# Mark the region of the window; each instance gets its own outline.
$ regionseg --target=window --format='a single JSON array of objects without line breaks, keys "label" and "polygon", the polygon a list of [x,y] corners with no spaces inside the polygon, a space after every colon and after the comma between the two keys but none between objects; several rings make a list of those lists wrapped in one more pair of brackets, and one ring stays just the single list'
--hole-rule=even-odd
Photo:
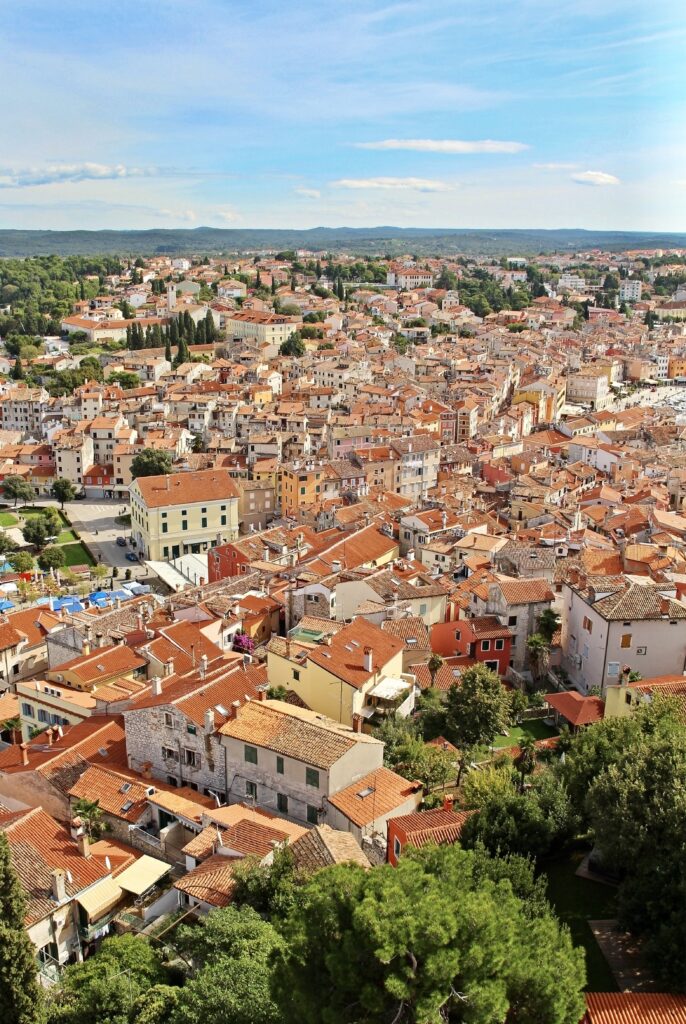
[{"label": "window", "polygon": [[164,534],[168,533],[168,523],[163,521],[162,526],[162,533]]},{"label": "window", "polygon": [[631,647],[632,639],[632,634],[623,634],[621,637],[620,647],[623,649],[627,649]]},{"label": "window", "polygon": [[481,643],[481,649],[483,652],[491,650],[490,649],[490,640],[483,640]]},{"label": "window", "polygon": [[508,617],[508,626],[512,627],[516,627],[517,625],[517,617],[516,615],[512,615]]},{"label": "window", "polygon": [[288,799],[287,795],[278,792],[277,797],[277,810],[281,813],[288,814]]},{"label": "window", "polygon": [[21,707],[22,715],[25,717],[35,718],[33,706],[27,703],[22,703]]},{"label": "window", "polygon": [[165,727],[170,728],[174,728],[174,719],[172,714],[168,712],[164,712],[164,723]]},{"label": "window", "polygon": [[220,524],[225,527],[227,523],[227,519],[226,515],[221,515],[220,520]]},{"label": "window", "polygon": [[175,761],[179,761],[179,756],[177,751],[170,747],[162,746],[162,755],[164,759]]},{"label": "window", "polygon": [[593,628],[593,624],[589,617],[584,617],[582,625],[584,630],[592,634]]},{"label": "window", "polygon": [[402,849],[402,845],[398,837],[394,837],[393,845],[393,849],[394,855],[397,859],[399,857]]},{"label": "window", "polygon": [[45,723],[49,722],[48,721],[48,714],[45,709],[39,708],[38,711],[38,721]]},{"label": "window", "polygon": [[307,805],[307,809],[306,816],[308,822],[314,825],[318,824],[318,811],[316,807],[311,805]]},{"label": "window", "polygon": [[305,487],[301,487],[300,489],[300,493],[301,495],[305,495],[306,491],[306,489]]},{"label": "window", "polygon": [[191,735],[196,735],[197,733],[197,727],[193,724],[188,723],[187,728],[187,733]]},{"label": "window", "polygon": [[187,520],[183,520],[182,523],[182,530],[184,530],[184,531],[188,529],[188,524]]},{"label": "window", "polygon": [[422,603],[419,608],[419,613],[421,617],[427,613],[427,607],[428,607],[426,603]]},{"label": "window", "polygon": [[184,761],[186,766],[196,769],[201,768],[201,756],[196,752],[188,748],[184,748]]},{"label": "window", "polygon": [[458,641],[462,640],[461,639],[461,632],[460,630],[456,630],[455,633],[455,639]]},{"label": "window", "polygon": [[319,771],[310,767],[306,767],[306,773],[305,771],[306,781],[306,785],[317,788],[319,788],[320,782]]},{"label": "window", "polygon": [[253,746],[245,744],[244,749],[244,758],[245,762],[257,765],[258,761],[258,755],[257,748]]},{"label": "window", "polygon": [[494,644],[494,648],[496,651],[500,651],[504,650],[504,639],[496,639]]},{"label": "window", "polygon": [[300,679],[300,671],[293,668],[292,673],[292,674],[294,681],[299,681]]},{"label": "window", "polygon": [[629,705],[631,705],[632,701],[632,695],[630,692],[626,692],[625,695],[625,703]]},{"label": "window", "polygon": [[619,674],[620,662],[608,662],[607,675],[611,677],[617,677]]},{"label": "window", "polygon": [[284,759],[280,756],[276,756],[276,770],[277,774],[284,775]]},{"label": "window", "polygon": [[207,524],[208,522],[207,517],[202,517],[201,522],[201,528],[207,528]]},{"label": "window", "polygon": [[257,799],[257,784],[250,781],[246,781],[245,790],[246,796],[252,799]]}]

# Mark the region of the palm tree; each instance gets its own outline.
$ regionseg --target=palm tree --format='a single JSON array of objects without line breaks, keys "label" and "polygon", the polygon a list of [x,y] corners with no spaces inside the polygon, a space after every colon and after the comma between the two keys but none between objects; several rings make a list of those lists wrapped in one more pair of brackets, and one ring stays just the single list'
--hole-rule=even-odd
[{"label": "palm tree", "polygon": [[532,674],[536,688],[540,685],[547,671],[549,660],[549,645],[545,638],[539,633],[534,633],[528,637],[526,642]]},{"label": "palm tree", "polygon": [[560,621],[560,615],[552,608],[546,608],[539,617],[538,622],[538,632],[545,640],[549,644],[551,643],[554,635],[559,627]]},{"label": "palm tree", "polygon": [[436,677],[444,663],[444,659],[437,653],[433,652],[428,662],[428,668],[431,680],[432,688],[435,684]]},{"label": "palm tree", "polygon": [[110,827],[103,819],[103,813],[99,805],[99,801],[90,801],[86,798],[82,798],[74,801],[73,808],[75,815],[79,817],[83,823],[85,831],[90,839],[96,840],[99,839],[103,832],[108,831]]},{"label": "palm tree", "polygon": [[520,792],[524,791],[524,781],[526,776],[532,774],[535,769],[537,763],[535,742],[532,736],[525,736],[520,743],[520,752],[514,762],[516,768],[520,776]]}]

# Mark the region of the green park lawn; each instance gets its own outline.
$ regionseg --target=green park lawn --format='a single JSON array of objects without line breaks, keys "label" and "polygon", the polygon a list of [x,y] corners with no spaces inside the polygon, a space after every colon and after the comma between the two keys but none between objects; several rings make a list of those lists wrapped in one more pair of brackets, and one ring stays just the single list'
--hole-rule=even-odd
[{"label": "green park lawn", "polygon": [[71,529],[68,528],[61,531],[58,536],[56,543],[59,545],[70,544],[78,541],[77,534]]},{"label": "green park lawn", "polygon": [[65,555],[65,566],[84,565],[94,565],[94,560],[85,547],[81,542],[62,544],[62,549]]},{"label": "green park lawn", "polygon": [[547,725],[542,719],[532,719],[523,722],[509,729],[509,735],[500,735],[496,737],[493,743],[493,748],[505,748],[518,745],[524,738],[529,737],[535,740],[546,739],[557,734],[557,729]]},{"label": "green park lawn", "polygon": [[5,512],[0,512],[0,526],[7,528],[8,527],[15,527],[18,523],[18,518],[11,513]]},{"label": "green park lawn", "polygon": [[548,898],[559,919],[569,927],[574,943],[584,948],[586,957],[587,979],[587,990],[595,992],[617,992],[615,979],[589,926],[589,920],[608,920],[616,917],[616,891],[614,887],[579,877],[575,873],[584,855],[584,851],[575,851],[563,857],[549,863],[542,873],[548,884]]}]

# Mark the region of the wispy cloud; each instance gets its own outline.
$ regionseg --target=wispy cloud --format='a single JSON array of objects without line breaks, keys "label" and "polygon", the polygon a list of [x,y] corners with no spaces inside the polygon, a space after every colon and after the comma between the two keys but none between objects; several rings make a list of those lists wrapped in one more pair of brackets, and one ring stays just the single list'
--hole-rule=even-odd
[{"label": "wispy cloud", "polygon": [[546,163],[534,163],[532,166],[536,169],[555,171],[558,170],[566,170],[573,169],[579,165],[571,162],[548,162]]},{"label": "wispy cloud", "polygon": [[340,179],[331,183],[335,187],[356,190],[366,190],[370,189],[393,190],[425,192],[443,192],[452,191],[456,186],[450,183],[438,180],[409,177],[405,178],[389,177],[375,177],[363,179]]},{"label": "wispy cloud", "polygon": [[514,141],[486,140],[430,139],[385,139],[387,140],[355,143],[356,148],[372,150],[406,150],[410,151],[465,155],[470,154],[511,154],[520,152],[529,148],[527,144]]},{"label": "wispy cloud", "polygon": [[302,187],[298,187],[294,189],[296,194],[305,198],[312,199],[318,199],[321,197],[321,193],[318,189]]},{"label": "wispy cloud", "polygon": [[572,180],[579,184],[593,186],[615,186],[620,184],[620,179],[613,175],[605,172],[588,170],[589,171],[580,172],[571,176]]},{"label": "wispy cloud", "polygon": [[241,220],[241,216],[236,209],[230,206],[224,206],[217,208],[214,212],[214,217],[225,223],[232,224],[239,222]]},{"label": "wispy cloud", "polygon": [[43,166],[17,169],[13,168],[0,167],[0,188],[20,188],[70,182],[74,183],[90,180],[108,180],[157,176],[161,172],[151,167],[128,167],[122,164],[110,165],[88,162],[71,164],[57,163]]}]

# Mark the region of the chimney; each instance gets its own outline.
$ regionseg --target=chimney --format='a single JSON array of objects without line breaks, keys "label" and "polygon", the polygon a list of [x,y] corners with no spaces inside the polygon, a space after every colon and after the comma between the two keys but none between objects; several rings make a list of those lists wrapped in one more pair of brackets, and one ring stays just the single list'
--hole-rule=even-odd
[{"label": "chimney", "polygon": [[194,669],[196,665],[196,663],[195,646],[197,646],[193,643],[191,644],[190,645],[190,649],[192,661],[192,665]]},{"label": "chimney", "polygon": [[53,746],[53,730],[50,726],[46,731],[46,737],[48,746]]},{"label": "chimney", "polygon": [[165,675],[170,676],[174,674],[174,658],[170,657],[165,664]]},{"label": "chimney", "polygon": [[660,616],[667,617],[670,613],[670,607],[671,603],[669,599],[661,596],[660,603]]},{"label": "chimney", "polygon": [[352,721],[353,731],[358,734],[362,733],[363,717],[357,713],[352,716]]},{"label": "chimney", "polygon": [[21,755],[22,759],[22,763],[25,767],[29,765],[28,749],[28,744],[24,742],[20,744]]},{"label": "chimney", "polygon": [[104,637],[102,632],[96,632],[96,647],[101,649],[104,645]]},{"label": "chimney", "polygon": [[269,560],[269,556],[270,552],[269,547],[265,545],[262,552],[263,556],[262,560],[266,562],[270,561]]},{"label": "chimney", "polygon": [[267,701],[268,688],[266,685],[257,687],[258,700],[262,702]]},{"label": "chimney", "polygon": [[206,654],[202,654],[200,661],[200,667],[199,669],[201,678],[204,679],[206,675],[208,664],[208,657]]},{"label": "chimney", "polygon": [[339,573],[342,568],[342,562],[336,558],[331,564],[331,569],[333,573]]},{"label": "chimney", "polygon": [[214,718],[214,708],[209,708],[205,710],[204,719],[204,729],[207,734],[210,734],[214,732],[215,723]]},{"label": "chimney", "polygon": [[409,562],[413,562],[415,559],[415,550],[410,548],[406,554],[406,560]]},{"label": "chimney", "polygon": [[162,678],[158,676],[154,676],[152,680],[152,692],[154,696],[158,697],[162,695]]},{"label": "chimney", "polygon": [[445,794],[443,801],[443,809],[447,811],[452,811],[454,803],[454,798],[452,794]]},{"label": "chimney", "polygon": [[444,510],[441,515],[442,528],[444,531],[447,527],[447,524],[448,516],[446,511]]},{"label": "chimney", "polygon": [[78,816],[71,820],[71,835],[77,844],[80,855],[86,858],[90,858],[91,854],[90,847],[90,839],[86,832],[82,819]]},{"label": "chimney", "polygon": [[144,779],[148,780],[152,779],[152,762],[147,761],[142,763],[141,768],[141,774]]},{"label": "chimney", "polygon": [[142,633],[144,629],[144,622],[142,614],[138,613],[136,617],[137,630]]},{"label": "chimney", "polygon": [[91,644],[89,639],[83,641],[81,650],[82,656],[86,656],[90,655],[91,651]]},{"label": "chimney", "polygon": [[364,650],[363,666],[365,671],[371,673],[373,670],[373,652],[371,647],[365,647]]},{"label": "chimney", "polygon": [[52,898],[58,903],[63,903],[66,899],[66,876],[65,871],[61,868],[55,868],[51,873]]}]

